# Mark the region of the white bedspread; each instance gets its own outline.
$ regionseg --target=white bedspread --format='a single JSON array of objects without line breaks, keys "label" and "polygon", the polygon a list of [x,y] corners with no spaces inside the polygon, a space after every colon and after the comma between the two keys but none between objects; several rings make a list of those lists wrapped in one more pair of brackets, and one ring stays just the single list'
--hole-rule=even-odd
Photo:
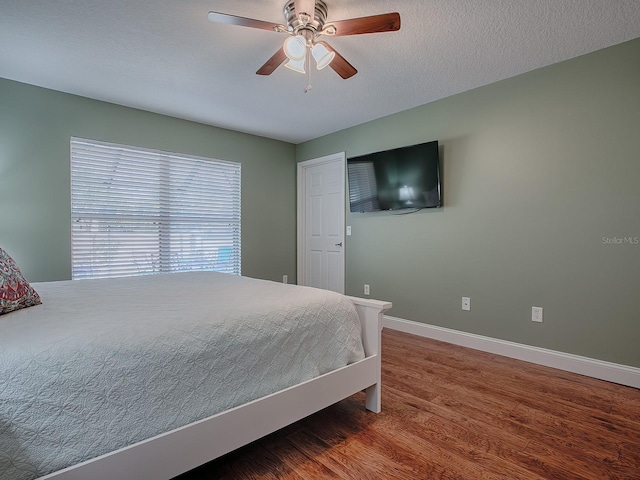
[{"label": "white bedspread", "polygon": [[178,427],[304,381],[363,358],[359,319],[350,301],[334,292],[208,272],[111,279],[34,283],[43,304],[0,316],[0,480],[32,479]]}]

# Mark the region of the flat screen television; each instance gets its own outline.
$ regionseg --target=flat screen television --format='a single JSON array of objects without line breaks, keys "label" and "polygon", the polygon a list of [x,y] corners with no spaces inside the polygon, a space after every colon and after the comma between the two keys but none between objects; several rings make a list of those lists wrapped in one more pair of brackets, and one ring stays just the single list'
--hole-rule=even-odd
[{"label": "flat screen television", "polygon": [[425,143],[378,152],[347,159],[350,212],[370,212],[388,210],[417,209],[438,207],[442,206],[438,144],[437,140]]}]

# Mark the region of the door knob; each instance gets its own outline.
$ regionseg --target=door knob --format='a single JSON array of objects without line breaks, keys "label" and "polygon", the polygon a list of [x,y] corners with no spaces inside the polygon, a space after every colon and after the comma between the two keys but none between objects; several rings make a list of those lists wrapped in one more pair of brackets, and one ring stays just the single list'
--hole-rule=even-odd
[{"label": "door knob", "polygon": [[335,246],[338,246],[342,247],[343,242],[342,242],[335,244]]}]

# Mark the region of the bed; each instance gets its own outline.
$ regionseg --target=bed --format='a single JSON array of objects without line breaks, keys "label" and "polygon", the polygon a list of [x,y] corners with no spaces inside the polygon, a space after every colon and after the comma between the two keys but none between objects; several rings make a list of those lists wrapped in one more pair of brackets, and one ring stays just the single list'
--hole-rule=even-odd
[{"label": "bed", "polygon": [[170,479],[360,391],[366,390],[366,409],[380,412],[380,339],[383,312],[391,306],[388,302],[347,297],[333,292],[211,272],[194,272],[111,279],[33,283],[43,303],[0,316],[0,480],[58,479]]}]

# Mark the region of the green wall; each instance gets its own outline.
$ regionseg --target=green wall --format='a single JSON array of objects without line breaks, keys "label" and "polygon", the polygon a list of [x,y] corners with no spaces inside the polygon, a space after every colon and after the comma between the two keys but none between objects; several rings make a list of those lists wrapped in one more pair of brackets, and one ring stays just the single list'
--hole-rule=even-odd
[{"label": "green wall", "polygon": [[0,78],[0,246],[15,258],[27,278],[31,281],[69,280],[71,273],[70,248],[70,189],[69,140],[73,136],[234,161],[242,163],[242,271],[244,275],[281,281],[283,273],[295,279],[295,145],[244,134],[14,82]]},{"label": "green wall", "polygon": [[[350,156],[438,139],[441,146],[444,208],[397,217],[384,213],[347,215],[347,223],[354,229],[346,244],[346,293],[362,297],[363,283],[371,284],[371,297],[393,301],[392,316],[613,362],[640,367],[640,243],[640,91],[640,39],[636,40],[490,85],[298,145],[298,162],[340,151]],[[544,307],[544,323],[531,322],[531,306]],[[461,296],[471,296],[471,312],[461,311]],[[631,238],[631,243],[616,244],[615,238]]]}]

